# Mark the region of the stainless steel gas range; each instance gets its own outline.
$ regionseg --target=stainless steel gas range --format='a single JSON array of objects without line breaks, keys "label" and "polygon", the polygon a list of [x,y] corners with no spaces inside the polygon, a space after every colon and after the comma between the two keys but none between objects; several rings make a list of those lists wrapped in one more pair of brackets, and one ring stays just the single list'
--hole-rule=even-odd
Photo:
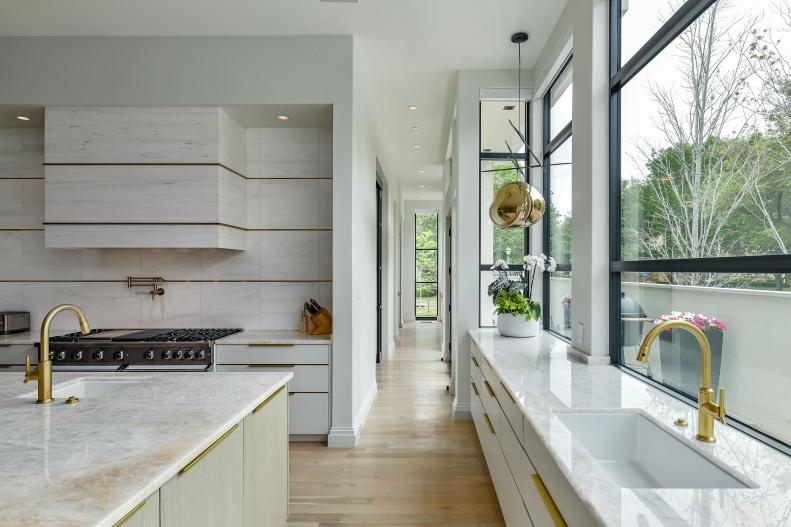
[{"label": "stainless steel gas range", "polygon": [[241,329],[102,329],[92,330],[89,334],[73,333],[50,338],[50,358],[53,362],[53,369],[63,371],[209,371],[213,363],[214,341],[241,331]]}]

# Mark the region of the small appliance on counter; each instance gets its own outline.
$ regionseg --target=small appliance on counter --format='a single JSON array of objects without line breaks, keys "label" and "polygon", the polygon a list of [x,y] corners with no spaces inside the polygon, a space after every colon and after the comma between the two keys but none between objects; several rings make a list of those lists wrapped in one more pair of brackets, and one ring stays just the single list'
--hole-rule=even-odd
[{"label": "small appliance on counter", "polygon": [[30,327],[30,313],[21,311],[0,311],[0,335],[5,335],[9,334],[29,331]]}]

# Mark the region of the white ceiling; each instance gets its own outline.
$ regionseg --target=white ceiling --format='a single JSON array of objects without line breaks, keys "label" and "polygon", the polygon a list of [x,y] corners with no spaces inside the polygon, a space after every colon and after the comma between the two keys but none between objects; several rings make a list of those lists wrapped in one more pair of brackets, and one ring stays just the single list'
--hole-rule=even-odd
[{"label": "white ceiling", "polygon": [[[104,35],[356,35],[359,39],[358,51],[375,114],[374,119],[383,144],[382,161],[388,177],[399,179],[407,199],[437,199],[441,193],[442,164],[445,157],[447,135],[452,113],[456,71],[460,69],[498,69],[515,67],[516,47],[508,40],[511,33],[522,30],[529,33],[531,39],[523,47],[523,67],[531,68],[565,4],[565,0],[360,0],[356,2],[322,2],[318,0],[86,0],[65,3],[61,0],[38,0],[25,2],[2,2],[0,36],[36,35]],[[408,105],[418,105],[417,111],[408,110]],[[417,135],[411,129],[414,125],[420,129]]]}]

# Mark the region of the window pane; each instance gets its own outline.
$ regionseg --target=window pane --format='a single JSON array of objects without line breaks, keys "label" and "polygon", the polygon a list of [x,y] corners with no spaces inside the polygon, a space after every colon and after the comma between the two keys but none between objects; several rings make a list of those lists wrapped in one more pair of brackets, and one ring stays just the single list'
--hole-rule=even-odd
[{"label": "window pane", "polygon": [[[492,222],[489,216],[489,208],[498,189],[507,183],[522,180],[521,176],[513,167],[510,161],[500,161],[485,160],[481,162],[480,216],[481,222],[480,259],[481,265],[491,265],[498,259],[502,259],[511,264],[521,265],[524,253],[525,241],[525,229],[504,230],[497,228]],[[490,170],[497,170],[493,172],[486,172]]]},{"label": "window pane", "polygon": [[415,310],[416,317],[437,317],[437,284],[416,284],[416,292],[415,297],[416,301]]},{"label": "window pane", "polygon": [[523,102],[521,109],[521,120],[519,107],[514,100],[490,100],[481,102],[481,124],[480,147],[482,153],[507,153],[506,140],[514,152],[525,152],[524,147],[509,123],[510,121],[524,132],[527,109],[527,104]]},{"label": "window pane", "polygon": [[416,250],[416,282],[437,282],[437,250]]},{"label": "window pane", "polygon": [[571,339],[571,312],[573,300],[571,293],[571,272],[556,272],[551,275],[550,280],[550,284],[549,305],[543,307],[544,310],[543,317],[549,317],[548,321],[550,330],[567,338]]},{"label": "window pane", "polygon": [[415,215],[416,225],[416,249],[437,249],[437,223],[438,217],[437,213],[418,213]]},{"label": "window pane", "polygon": [[621,64],[626,64],[631,57],[658,31],[665,22],[683,2],[674,2],[650,0],[621,0],[622,4],[621,17]]},{"label": "window pane", "polygon": [[647,366],[636,361],[637,349],[642,338],[657,317],[675,312],[690,312],[710,320],[705,330],[712,347],[712,379],[715,393],[720,386],[726,390],[728,414],[767,434],[791,444],[791,421],[781,416],[777,405],[767,405],[765,401],[785,401],[791,372],[786,328],[791,317],[791,282],[788,275],[706,274],[707,287],[680,285],[703,281],[689,278],[686,273],[625,273],[622,278],[621,325],[622,363],[636,371],[696,399],[700,380],[700,355],[695,339],[681,330],[661,334],[653,346]]},{"label": "window pane", "polygon": [[573,89],[572,78],[572,64],[569,63],[552,86],[550,90],[550,140],[556,137],[558,133],[570,123],[572,119],[572,93]]},{"label": "window pane", "polygon": [[[787,253],[791,243],[791,121],[788,90],[760,80],[772,76],[785,87],[791,80],[791,39],[775,42],[786,27],[775,2],[760,0],[753,2],[716,3],[686,30],[621,90],[621,124],[622,260],[747,256]],[[745,58],[745,49],[755,43],[759,48]],[[630,2],[630,10],[652,3]],[[756,34],[750,33],[757,16]]]},{"label": "window pane", "polygon": [[571,263],[572,231],[572,168],[570,164],[565,165],[561,163],[571,163],[572,155],[572,141],[570,137],[565,141],[549,157],[550,190],[548,219],[550,232],[549,238],[550,242],[550,249],[548,254],[554,257],[558,263]]}]

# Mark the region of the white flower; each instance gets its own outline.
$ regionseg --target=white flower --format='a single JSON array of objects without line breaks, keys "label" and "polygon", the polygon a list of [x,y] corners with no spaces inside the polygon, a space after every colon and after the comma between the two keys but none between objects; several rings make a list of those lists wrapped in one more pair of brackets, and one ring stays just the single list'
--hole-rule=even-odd
[{"label": "white flower", "polygon": [[497,259],[494,264],[490,269],[493,270],[508,270],[509,268],[508,264],[503,260],[501,259]]},{"label": "white flower", "polygon": [[551,272],[555,272],[557,268],[557,264],[555,259],[553,257],[549,257],[546,270],[551,273]]}]

